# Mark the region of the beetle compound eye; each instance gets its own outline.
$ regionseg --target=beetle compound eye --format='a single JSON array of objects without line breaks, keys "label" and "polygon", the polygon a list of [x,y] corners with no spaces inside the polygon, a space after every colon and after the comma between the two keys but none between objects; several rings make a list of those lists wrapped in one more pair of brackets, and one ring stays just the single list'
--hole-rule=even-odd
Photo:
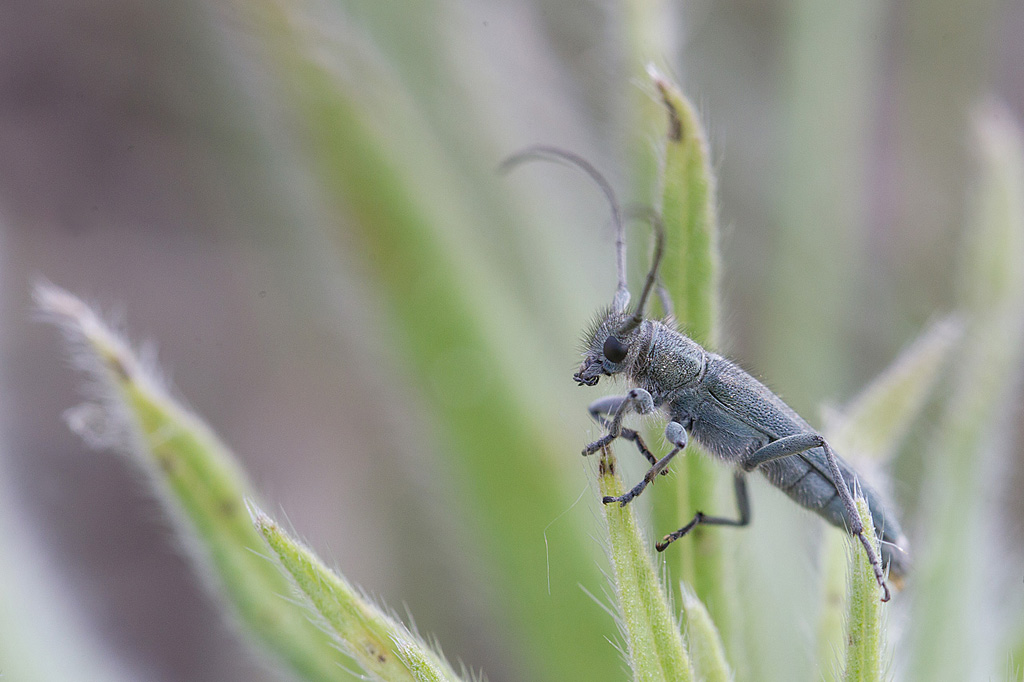
[{"label": "beetle compound eye", "polygon": [[603,351],[604,357],[609,361],[613,363],[621,363],[626,357],[628,348],[621,343],[618,339],[613,336],[609,336],[604,342]]}]

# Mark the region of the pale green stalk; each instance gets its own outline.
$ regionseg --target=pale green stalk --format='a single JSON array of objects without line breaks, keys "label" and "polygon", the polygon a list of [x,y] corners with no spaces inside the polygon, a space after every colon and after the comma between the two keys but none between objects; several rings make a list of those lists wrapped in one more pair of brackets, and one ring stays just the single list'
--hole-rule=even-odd
[{"label": "pale green stalk", "polygon": [[[625,125],[627,150],[630,172],[630,183],[634,201],[644,205],[658,206],[661,181],[660,170],[660,149],[651,143],[656,133],[660,138],[664,119],[664,113],[656,93],[639,84],[649,82],[648,72],[652,64],[664,71],[668,65],[665,58],[675,53],[679,37],[677,28],[679,24],[674,15],[675,5],[667,0],[628,0],[620,6],[623,13],[623,44],[625,60],[625,76],[628,86],[623,92],[622,100],[628,104]],[[643,262],[635,257],[633,263]],[[642,242],[632,240],[634,244]]]},{"label": "pale green stalk", "polygon": [[371,678],[385,682],[456,682],[460,679],[445,660],[398,621],[389,616],[358,593],[343,577],[326,567],[311,550],[292,538],[254,504],[249,504],[249,510],[255,527],[275,554],[282,570],[288,575],[305,602],[317,613],[327,628],[336,638],[341,648],[360,664]]},{"label": "pale green stalk", "polygon": [[[933,324],[890,365],[859,394],[841,414],[829,417],[825,433],[837,451],[853,462],[872,462],[880,464],[888,461],[928,402],[962,335],[963,326],[958,317],[947,317]],[[846,576],[849,536],[839,529],[828,528],[823,536],[822,549],[822,611],[819,618],[818,639],[818,670],[831,680],[838,674],[837,658],[846,640],[845,620],[847,583]]]},{"label": "pale green stalk", "polygon": [[[851,575],[849,605],[847,620],[848,628],[844,682],[878,682],[882,679],[884,650],[882,641],[881,612],[883,605],[879,598],[879,587],[871,564],[860,543],[848,535],[851,554]],[[877,554],[880,550],[867,501],[858,494],[855,499],[858,514],[864,527],[864,535]]]},{"label": "pale green stalk", "polygon": [[[662,213],[667,236],[667,246],[661,269],[661,278],[670,295],[679,325],[685,333],[699,343],[713,349],[718,340],[719,261],[715,204],[715,183],[706,136],[693,107],[676,85],[652,67],[650,75],[663,103],[665,139],[662,196]],[[735,618],[735,582],[728,550],[729,537],[719,529],[698,526],[666,551],[669,568],[692,587],[709,612],[731,650],[736,644],[731,625]],[[714,514],[730,505],[720,493],[722,472],[699,444],[691,442],[682,461],[675,464],[680,471],[676,498],[662,495],[654,500],[654,520],[659,532],[668,532],[682,525],[698,510]]]},{"label": "pale green stalk", "polygon": [[342,666],[349,660],[334,647],[331,638],[310,621],[306,610],[285,599],[290,583],[261,554],[265,544],[252,526],[243,502],[255,494],[233,455],[201,420],[172,399],[152,373],[142,365],[127,344],[78,298],[56,287],[44,284],[35,289],[39,307],[65,330],[73,349],[73,359],[92,374],[97,403],[88,403],[70,414],[68,424],[92,445],[124,449],[145,472],[149,483],[156,489],[167,514],[176,521],[182,548],[223,595],[241,624],[261,643],[260,648],[273,652],[304,680],[345,681],[354,679]]},{"label": "pale green stalk", "polygon": [[[608,526],[614,582],[622,618],[622,627],[626,637],[627,651],[635,682],[688,682],[695,678],[680,631],[636,520],[633,505],[603,504],[604,515]],[[602,496],[620,497],[625,490],[616,469],[616,460],[608,447],[602,449],[599,467],[599,491]]]},{"label": "pale green stalk", "polygon": [[880,0],[791,0],[784,5],[782,16],[786,42],[782,72],[786,94],[782,139],[786,144],[773,186],[780,201],[771,241],[778,246],[772,253],[761,304],[764,327],[759,334],[763,366],[772,368],[772,382],[800,413],[827,395],[843,395],[850,378],[849,330],[842,322],[858,283],[854,279],[864,256],[862,241],[866,234],[868,159],[879,62],[874,38],[884,17]]}]

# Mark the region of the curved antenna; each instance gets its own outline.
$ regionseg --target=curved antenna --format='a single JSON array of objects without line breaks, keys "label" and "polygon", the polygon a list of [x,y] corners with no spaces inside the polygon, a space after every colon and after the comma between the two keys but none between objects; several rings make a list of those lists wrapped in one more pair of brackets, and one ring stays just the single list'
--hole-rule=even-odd
[{"label": "curved antenna", "polygon": [[630,218],[641,219],[646,218],[650,223],[653,229],[655,238],[655,246],[650,269],[647,275],[635,312],[616,332],[615,336],[620,337],[636,328],[643,320],[645,306],[650,293],[658,278],[658,269],[663,256],[665,237],[664,225],[660,215],[652,209],[645,207],[631,207],[628,214]]},{"label": "curved antenna", "polygon": [[[499,172],[506,173],[526,161],[542,160],[560,162],[583,171],[597,184],[609,203],[616,232],[616,248],[618,283],[612,309],[619,313],[625,311],[630,298],[626,280],[626,253],[625,232],[621,209],[610,184],[594,166],[577,154],[551,146],[537,145],[526,148],[504,159],[499,166]],[[645,300],[647,287],[641,300]]]}]

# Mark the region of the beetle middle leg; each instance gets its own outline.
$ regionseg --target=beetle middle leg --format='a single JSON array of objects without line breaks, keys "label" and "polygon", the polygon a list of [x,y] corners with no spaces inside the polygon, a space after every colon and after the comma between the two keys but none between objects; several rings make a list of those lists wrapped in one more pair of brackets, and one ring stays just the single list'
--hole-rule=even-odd
[{"label": "beetle middle leg", "polygon": [[698,525],[723,525],[741,527],[748,525],[751,519],[751,512],[744,473],[736,472],[734,476],[734,488],[739,515],[738,519],[708,516],[698,510],[691,521],[678,530],[666,535],[656,546],[658,552],[664,551],[671,543],[687,534]]},{"label": "beetle middle leg", "polygon": [[890,593],[885,581],[881,563],[875,550],[864,534],[864,528],[849,489],[845,482],[836,457],[831,447],[821,435],[812,432],[788,436],[772,442],[743,458],[740,463],[743,469],[748,472],[767,462],[784,457],[795,455],[819,447],[823,449],[833,483],[844,505],[849,525],[849,532],[857,537],[863,546],[873,569],[877,582],[883,590],[882,602],[890,601]]},{"label": "beetle middle leg", "polygon": [[640,494],[649,483],[653,483],[657,475],[667,473],[667,467],[669,463],[680,451],[686,447],[688,438],[684,427],[678,422],[670,421],[666,427],[665,432],[666,438],[674,447],[666,456],[656,462],[636,486],[624,494],[616,497],[606,496],[602,500],[604,504],[619,502],[623,507]]},{"label": "beetle middle leg", "polygon": [[[611,443],[615,439],[623,435],[622,421],[627,411],[631,409],[640,414],[645,414],[654,411],[654,402],[650,392],[640,388],[634,388],[629,391],[613,409],[612,418],[607,424],[608,433],[596,441],[587,445],[581,453],[585,456],[590,455]],[[607,404],[611,405],[618,397],[607,399]],[[649,455],[649,461],[654,460],[653,455]]]}]

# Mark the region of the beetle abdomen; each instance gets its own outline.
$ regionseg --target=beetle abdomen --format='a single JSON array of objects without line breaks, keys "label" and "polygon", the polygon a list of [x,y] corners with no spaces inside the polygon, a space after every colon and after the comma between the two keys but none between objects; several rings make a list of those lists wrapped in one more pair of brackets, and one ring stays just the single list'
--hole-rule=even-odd
[{"label": "beetle abdomen", "polygon": [[[830,475],[826,474],[828,467],[822,450],[816,449],[807,452],[766,463],[759,468],[769,481],[784,492],[797,503],[821,516],[833,525],[848,531],[844,505]],[[856,479],[871,511],[876,534],[880,540],[883,566],[888,565],[891,577],[897,585],[908,569],[909,558],[906,552],[906,540],[896,518],[877,491],[858,477],[849,465],[837,455],[837,460],[846,485],[853,493],[853,483]]]}]

